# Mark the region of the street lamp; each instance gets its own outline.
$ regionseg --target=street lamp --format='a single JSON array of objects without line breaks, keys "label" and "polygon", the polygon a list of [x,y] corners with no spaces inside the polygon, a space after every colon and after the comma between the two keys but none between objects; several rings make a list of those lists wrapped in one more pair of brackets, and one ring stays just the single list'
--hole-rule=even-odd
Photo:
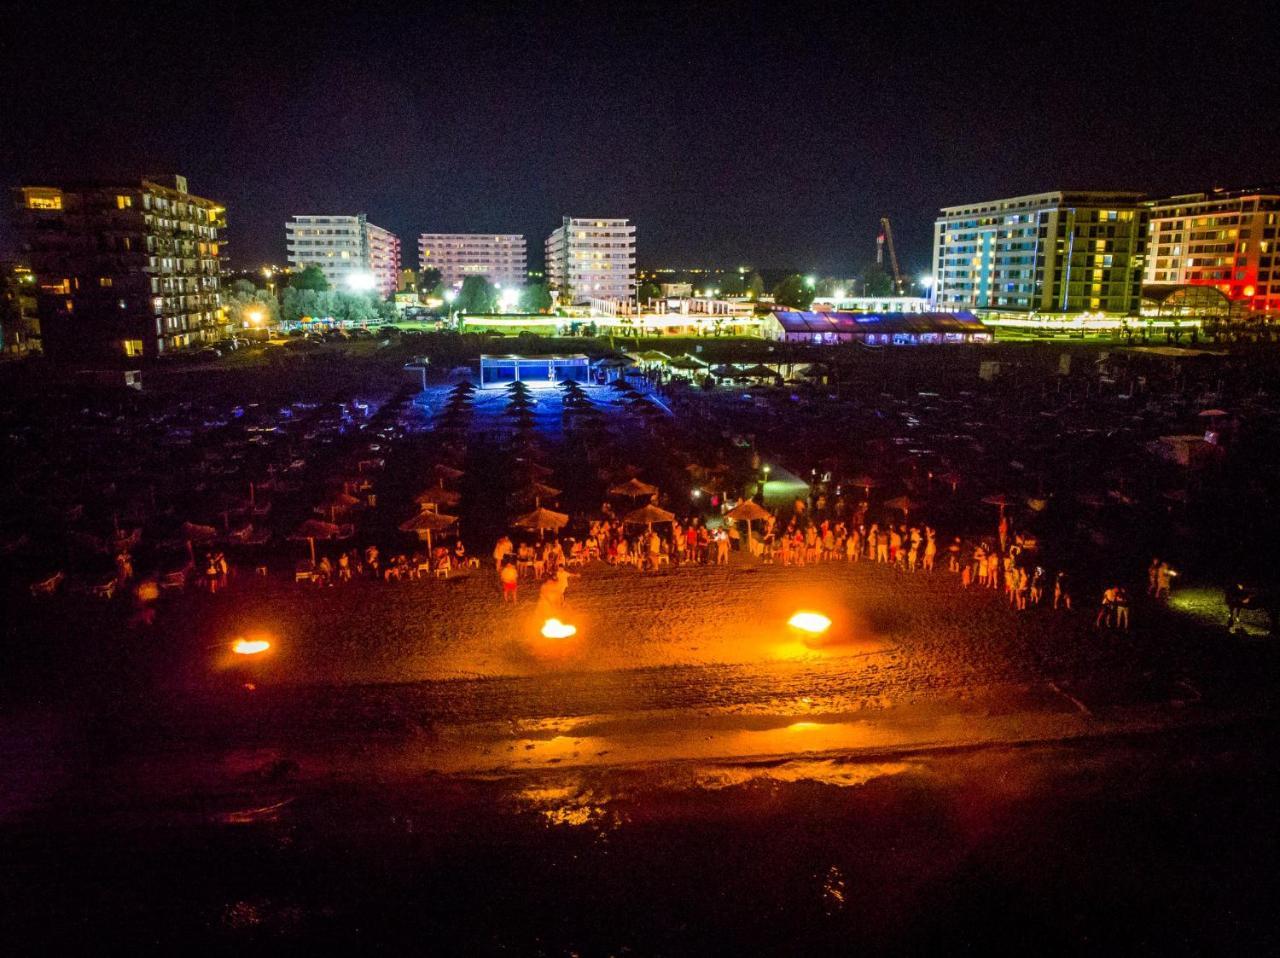
[{"label": "street lamp", "polygon": [[805,284],[810,288],[815,288],[817,280],[815,276],[811,274],[805,277]]}]

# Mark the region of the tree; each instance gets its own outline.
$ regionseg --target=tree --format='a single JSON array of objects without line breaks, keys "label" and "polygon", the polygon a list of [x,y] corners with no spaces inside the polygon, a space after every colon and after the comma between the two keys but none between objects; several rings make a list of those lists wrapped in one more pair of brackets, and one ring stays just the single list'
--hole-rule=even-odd
[{"label": "tree", "polygon": [[335,312],[334,302],[335,294],[329,291],[295,288],[291,286],[284,290],[280,307],[281,318],[288,323],[299,322],[303,317],[332,318]]},{"label": "tree", "polygon": [[639,285],[637,292],[637,303],[649,303],[661,298],[661,289],[659,285],[651,281],[645,281]]},{"label": "tree", "polygon": [[476,275],[465,278],[454,305],[455,310],[472,314],[487,314],[497,312],[499,298],[497,291],[487,278]]},{"label": "tree", "polygon": [[417,276],[417,291],[421,294],[431,294],[442,281],[442,272],[438,269],[431,266],[420,271]]},{"label": "tree", "polygon": [[773,292],[775,301],[778,305],[790,307],[801,310],[807,310],[812,303],[814,296],[814,290],[807,283],[805,277],[798,274],[792,274],[783,279],[775,288]]},{"label": "tree", "polygon": [[279,324],[281,317],[280,305],[274,296],[265,290],[259,290],[251,282],[242,279],[234,282],[226,301],[226,308],[228,321],[234,329],[265,329]]},{"label": "tree", "polygon": [[521,310],[527,313],[543,313],[551,309],[552,303],[552,298],[545,284],[535,282],[527,285],[522,289],[519,304]]},{"label": "tree", "polygon": [[290,275],[289,288],[321,292],[331,289],[331,285],[319,267],[312,265]]},{"label": "tree", "polygon": [[745,280],[742,274],[735,271],[723,273],[717,282],[721,297],[734,297],[744,295],[746,288]]},{"label": "tree", "polygon": [[745,287],[746,293],[751,300],[758,300],[763,293],[765,288],[763,279],[758,272],[752,272],[746,281]]},{"label": "tree", "polygon": [[894,295],[894,285],[892,277],[886,273],[883,267],[879,264],[872,262],[865,267],[862,274],[863,295],[870,296],[887,296]]}]

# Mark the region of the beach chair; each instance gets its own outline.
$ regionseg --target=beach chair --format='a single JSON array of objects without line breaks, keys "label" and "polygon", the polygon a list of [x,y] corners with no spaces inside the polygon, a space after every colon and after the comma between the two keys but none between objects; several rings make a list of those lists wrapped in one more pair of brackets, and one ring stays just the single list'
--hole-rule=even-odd
[{"label": "beach chair", "polygon": [[313,580],[315,575],[313,566],[309,561],[303,560],[297,563],[295,567],[295,583],[300,582],[309,582]]}]

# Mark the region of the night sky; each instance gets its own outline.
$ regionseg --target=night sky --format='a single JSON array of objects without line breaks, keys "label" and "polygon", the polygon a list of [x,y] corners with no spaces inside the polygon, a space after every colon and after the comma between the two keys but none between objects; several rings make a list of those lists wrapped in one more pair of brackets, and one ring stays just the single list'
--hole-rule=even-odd
[{"label": "night sky", "polygon": [[[336,16],[319,4],[278,13],[267,4],[132,4],[119,16],[32,2],[0,4],[0,178],[6,186],[49,178],[175,170],[187,175],[192,192],[226,201],[231,256],[237,267],[284,260],[283,222],[291,213],[366,213],[402,237],[407,265],[416,263],[416,235],[423,230],[524,232],[538,262],[543,239],[563,214],[627,216],[637,224],[640,266],[739,265],[850,273],[873,255],[879,216],[892,217],[903,260],[915,271],[927,268],[933,218],[941,205],[1063,187],[1182,191],[1280,181],[1280,75],[1263,43],[1274,21],[1263,5],[1071,5],[887,4],[640,7],[604,2],[499,7],[349,4]],[[13,251],[6,208],[0,250]]]}]

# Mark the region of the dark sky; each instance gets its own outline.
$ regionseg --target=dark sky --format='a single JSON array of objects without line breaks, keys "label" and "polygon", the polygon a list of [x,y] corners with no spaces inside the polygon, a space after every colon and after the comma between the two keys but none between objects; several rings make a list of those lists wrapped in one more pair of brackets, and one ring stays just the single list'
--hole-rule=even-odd
[{"label": "dark sky", "polygon": [[112,4],[119,12],[0,0],[0,178],[6,185],[58,176],[93,176],[171,169],[187,174],[192,191],[227,202],[232,256],[239,266],[284,259],[283,221],[292,213],[359,212],[400,234],[409,260],[416,260],[416,235],[423,230],[524,232],[538,260],[543,239],[562,214],[628,216],[637,224],[640,265],[759,265],[847,274],[872,255],[879,216],[892,217],[902,257],[914,271],[927,268],[933,216],[941,205],[1062,187],[1179,191],[1280,180],[1280,79],[1266,38],[1275,21],[1264,5],[1095,4],[898,4],[636,5],[603,1],[501,6],[350,3],[333,15],[320,3],[290,10],[268,3]]}]

